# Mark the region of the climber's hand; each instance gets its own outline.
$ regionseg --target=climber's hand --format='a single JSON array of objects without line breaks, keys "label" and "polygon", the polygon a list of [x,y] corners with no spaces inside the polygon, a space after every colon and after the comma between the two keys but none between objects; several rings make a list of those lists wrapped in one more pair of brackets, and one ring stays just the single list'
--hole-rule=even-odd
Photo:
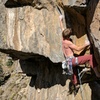
[{"label": "climber's hand", "polygon": [[88,47],[90,44],[89,40],[85,40],[85,43]]},{"label": "climber's hand", "polygon": [[61,15],[59,17],[60,21],[62,21],[64,17],[65,16]]}]

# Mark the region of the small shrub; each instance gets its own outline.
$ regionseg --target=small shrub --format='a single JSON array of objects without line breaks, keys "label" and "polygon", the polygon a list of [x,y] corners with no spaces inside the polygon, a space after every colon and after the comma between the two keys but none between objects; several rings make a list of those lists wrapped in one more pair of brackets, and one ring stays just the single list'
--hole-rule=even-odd
[{"label": "small shrub", "polygon": [[8,61],[6,63],[7,66],[12,66],[13,64],[13,63],[12,59],[8,59]]}]

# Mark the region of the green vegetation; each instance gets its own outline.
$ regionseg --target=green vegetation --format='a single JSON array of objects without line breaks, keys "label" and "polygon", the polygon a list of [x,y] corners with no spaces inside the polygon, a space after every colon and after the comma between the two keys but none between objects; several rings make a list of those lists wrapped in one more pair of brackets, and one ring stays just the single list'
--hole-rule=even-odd
[{"label": "green vegetation", "polygon": [[12,59],[8,59],[8,62],[7,60],[6,65],[10,67],[11,65],[12,67],[13,63]]}]

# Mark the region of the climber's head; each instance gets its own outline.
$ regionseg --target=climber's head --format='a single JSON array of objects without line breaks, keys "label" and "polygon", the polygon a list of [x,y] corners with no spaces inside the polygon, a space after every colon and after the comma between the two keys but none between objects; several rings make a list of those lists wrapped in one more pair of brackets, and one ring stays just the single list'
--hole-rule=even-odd
[{"label": "climber's head", "polygon": [[65,39],[69,38],[72,33],[72,32],[71,28],[66,28],[62,33],[63,38]]}]

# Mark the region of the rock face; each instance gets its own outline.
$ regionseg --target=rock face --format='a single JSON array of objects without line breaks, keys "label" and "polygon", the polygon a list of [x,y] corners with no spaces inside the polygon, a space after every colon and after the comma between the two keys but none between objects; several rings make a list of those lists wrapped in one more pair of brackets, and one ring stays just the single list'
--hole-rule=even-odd
[{"label": "rock face", "polygon": [[28,6],[21,8],[14,8],[12,9],[8,8],[6,13],[7,27],[7,49],[13,49],[18,51],[34,53],[38,54],[43,55],[50,58],[53,62],[58,62],[62,60],[63,58],[63,56],[61,46],[61,30],[59,24],[59,19],[58,21],[59,16],[57,11],[50,5],[52,4],[48,4],[48,7],[40,10],[34,9],[33,7],[29,6]]},{"label": "rock face", "polygon": [[[62,74],[61,62],[65,59],[62,52],[62,48],[61,39],[62,41],[59,19],[60,11],[65,16],[64,27],[71,27],[73,31],[73,41],[76,45],[80,45],[84,44],[85,39],[88,37],[92,45],[92,49],[84,53],[90,53],[91,50],[95,55],[96,61],[100,64],[99,60],[100,58],[99,42],[100,34],[99,36],[100,30],[100,14],[99,16],[100,8],[100,1],[98,0],[43,0],[0,0],[0,26],[1,24],[0,33],[0,51],[11,56],[14,63],[11,68],[6,68],[5,62],[1,67],[2,70],[0,76],[2,76],[3,84],[0,88],[0,99],[3,100],[34,100],[42,100],[40,99],[47,100],[63,100],[70,99],[81,100],[82,98],[80,93],[80,89],[78,90],[76,95],[72,94],[68,96],[69,86],[69,81],[70,77]],[[100,88],[99,81],[95,82],[92,84],[86,81],[83,85],[84,90],[82,91],[84,96],[84,100],[97,100],[100,98],[99,91],[96,95],[95,89]],[[93,75],[88,74],[85,78],[89,81],[96,81]],[[11,74],[3,74],[6,71]],[[5,80],[5,76],[10,77]],[[100,66],[99,65],[97,70],[100,70]],[[3,62],[5,61],[6,57],[5,57]],[[11,95],[8,95],[10,91]],[[80,55],[79,51],[77,54]],[[59,6],[59,9],[56,7]],[[97,96],[95,99],[95,95]],[[95,88],[92,87],[95,86]],[[4,90],[7,89],[7,91]]]}]

